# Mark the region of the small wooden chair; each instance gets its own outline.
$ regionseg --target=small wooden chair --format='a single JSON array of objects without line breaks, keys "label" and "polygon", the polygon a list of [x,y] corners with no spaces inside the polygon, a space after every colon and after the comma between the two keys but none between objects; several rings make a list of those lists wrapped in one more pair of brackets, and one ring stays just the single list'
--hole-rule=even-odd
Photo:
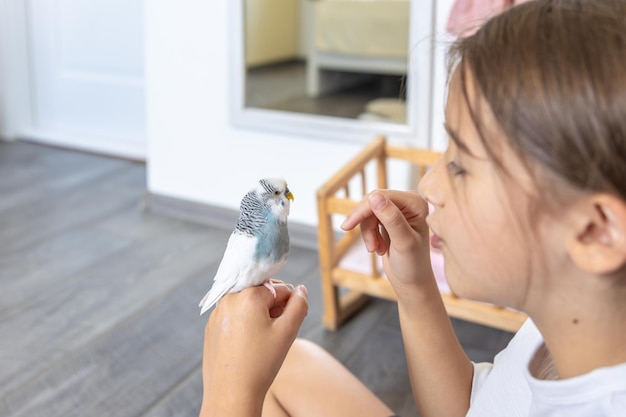
[{"label": "small wooden chair", "polygon": [[[380,136],[373,141],[320,188],[317,193],[319,223],[318,228],[319,252],[324,305],[323,323],[328,330],[335,330],[348,318],[365,305],[371,296],[392,300],[398,300],[389,282],[384,276],[379,258],[374,254],[368,254],[361,242],[359,229],[341,234],[333,221],[343,219],[370,189],[368,182],[368,174],[374,171],[375,181],[374,188],[388,188],[387,164],[390,159],[403,160],[413,165],[415,174],[419,179],[439,158],[441,154],[431,151],[393,146],[386,143],[385,137]],[[433,249],[433,269],[438,279],[441,295],[449,316],[513,332],[517,331],[525,319],[525,315],[514,310],[458,298],[449,291],[443,275],[443,260],[436,266],[435,261],[442,256]],[[353,188],[361,188],[356,198],[350,197]]]}]

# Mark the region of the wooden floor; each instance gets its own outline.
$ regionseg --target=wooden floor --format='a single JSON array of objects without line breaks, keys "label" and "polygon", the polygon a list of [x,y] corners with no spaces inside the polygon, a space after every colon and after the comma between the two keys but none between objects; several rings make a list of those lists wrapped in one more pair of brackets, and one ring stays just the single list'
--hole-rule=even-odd
[{"label": "wooden floor", "polygon": [[[222,230],[143,211],[142,204],[147,181],[144,164],[18,142],[0,144],[0,415],[6,417],[197,416],[202,388],[200,371],[203,330],[207,316],[199,317],[197,303],[212,281],[232,226],[226,224]],[[324,330],[321,324],[321,301],[316,251],[293,247],[288,263],[278,277],[309,286],[311,308],[300,335],[320,343],[339,358],[402,416],[417,416],[411,397],[395,304],[378,300],[334,334]],[[511,334],[457,321],[454,325],[469,355],[473,360],[488,360],[509,341]]]}]

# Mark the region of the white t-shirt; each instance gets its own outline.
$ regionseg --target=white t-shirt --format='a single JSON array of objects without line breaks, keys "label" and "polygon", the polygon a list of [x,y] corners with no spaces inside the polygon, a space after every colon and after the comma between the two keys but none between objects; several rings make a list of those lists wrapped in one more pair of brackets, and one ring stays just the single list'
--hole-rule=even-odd
[{"label": "white t-shirt", "polygon": [[542,336],[532,321],[527,320],[505,349],[496,356],[493,363],[474,363],[474,374],[470,408],[467,417],[554,417],[558,416],[577,417],[605,416],[612,417],[626,417],[626,363],[610,367],[597,369],[585,375],[562,380],[541,380],[532,376],[528,366],[538,350],[543,344]]}]

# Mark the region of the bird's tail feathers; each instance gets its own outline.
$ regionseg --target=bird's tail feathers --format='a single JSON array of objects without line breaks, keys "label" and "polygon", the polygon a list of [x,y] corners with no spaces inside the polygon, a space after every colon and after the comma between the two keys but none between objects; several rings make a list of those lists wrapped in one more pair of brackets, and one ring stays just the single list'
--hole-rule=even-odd
[{"label": "bird's tail feathers", "polygon": [[228,292],[230,288],[225,286],[217,287],[214,286],[202,299],[199,304],[199,306],[201,309],[200,315],[204,314],[208,310],[224,296]]}]

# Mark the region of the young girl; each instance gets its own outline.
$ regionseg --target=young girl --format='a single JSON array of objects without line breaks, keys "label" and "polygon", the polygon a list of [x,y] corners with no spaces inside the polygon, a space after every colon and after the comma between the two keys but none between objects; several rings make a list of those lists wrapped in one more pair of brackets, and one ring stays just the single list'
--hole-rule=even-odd
[{"label": "young girl", "polygon": [[[451,50],[451,71],[445,121],[451,142],[440,162],[420,181],[419,193],[379,190],[364,198],[341,227],[348,230],[360,225],[366,247],[384,256],[385,270],[398,297],[399,315],[414,395],[421,416],[626,416],[626,2],[622,0],[539,0],[515,7],[487,22],[475,35],[458,41]],[[265,288],[254,288],[226,297],[212,315],[207,326],[203,368],[204,392],[201,416],[389,416],[394,413],[326,352],[304,340],[292,344],[307,310],[306,288],[279,287],[276,300]],[[458,296],[519,309],[531,317],[492,364],[472,364],[464,353],[452,329],[430,269],[429,244],[443,251],[448,284]],[[429,215],[427,201],[434,207]]]}]

